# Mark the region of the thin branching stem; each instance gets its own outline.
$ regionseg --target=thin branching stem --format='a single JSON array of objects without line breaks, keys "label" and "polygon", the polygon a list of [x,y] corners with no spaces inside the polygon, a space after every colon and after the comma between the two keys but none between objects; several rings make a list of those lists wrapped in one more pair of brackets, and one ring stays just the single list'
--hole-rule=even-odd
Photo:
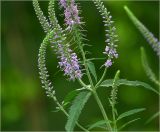
[{"label": "thin branching stem", "polygon": [[95,89],[100,85],[103,80],[105,76],[107,71],[107,67],[106,67],[100,79],[96,85],[95,84]]}]

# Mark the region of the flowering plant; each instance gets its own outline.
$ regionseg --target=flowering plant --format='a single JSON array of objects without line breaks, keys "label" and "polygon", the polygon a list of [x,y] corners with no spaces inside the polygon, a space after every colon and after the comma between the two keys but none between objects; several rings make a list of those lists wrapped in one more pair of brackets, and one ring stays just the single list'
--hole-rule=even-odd
[{"label": "flowering plant", "polygon": [[[104,23],[106,40],[105,42],[106,44],[103,54],[104,54],[107,60],[103,63],[101,67],[104,71],[100,78],[97,79],[96,69],[92,60],[96,58],[87,58],[86,53],[84,49],[86,39],[83,30],[83,24],[78,5],[74,0],[60,0],[59,2],[60,8],[64,10],[64,22],[65,28],[62,28],[57,20],[54,8],[54,0],[50,0],[48,9],[49,15],[49,22],[40,8],[37,0],[33,0],[33,5],[37,16],[43,28],[46,35],[40,47],[39,51],[38,60],[38,64],[41,81],[48,97],[52,98],[57,105],[57,110],[61,111],[66,115],[68,119],[65,127],[66,131],[70,132],[73,131],[76,125],[82,130],[88,132],[93,128],[98,127],[105,130],[112,131],[117,131],[123,129],[127,125],[139,119],[139,118],[131,120],[120,126],[118,122],[122,119],[126,117],[137,113],[145,110],[145,108],[138,108],[119,114],[118,113],[116,108],[118,88],[121,85],[136,86],[141,86],[158,94],[157,90],[153,89],[151,86],[143,82],[137,81],[129,81],[126,79],[120,79],[120,70],[117,70],[114,79],[105,79],[106,74],[108,69],[113,65],[115,59],[118,59],[117,45],[118,37],[111,14],[100,0],[93,0],[93,2],[102,17]],[[55,89],[50,80],[48,79],[49,75],[46,66],[46,62],[45,57],[46,49],[49,44],[53,48],[58,60],[58,66],[64,74],[68,80],[73,82],[77,80],[82,88],[78,88],[68,94],[63,101],[59,101],[56,95]],[[78,119],[88,99],[93,95],[101,111],[102,115],[104,119],[92,124],[87,127],[82,126],[78,121]],[[107,114],[105,109],[97,92],[99,87],[111,87],[111,93],[108,98],[111,108],[111,117]],[[73,49],[74,45],[80,51],[80,55]],[[70,107],[69,112],[66,106]],[[87,76],[87,81],[83,79]],[[72,102],[72,104],[69,103]]]}]

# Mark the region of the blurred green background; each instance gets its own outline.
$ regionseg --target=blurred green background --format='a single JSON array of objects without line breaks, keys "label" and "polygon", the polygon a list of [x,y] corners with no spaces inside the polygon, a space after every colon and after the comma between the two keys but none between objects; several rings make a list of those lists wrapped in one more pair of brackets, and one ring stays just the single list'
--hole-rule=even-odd
[{"label": "blurred green background", "polygon": [[[2,104],[1,111],[1,129],[4,131],[35,131],[33,130],[42,131],[53,131],[64,130],[64,126],[67,119],[61,112],[55,113],[55,103],[50,99],[46,97],[44,89],[42,89],[38,73],[37,62],[38,49],[45,35],[34,12],[31,1],[2,1],[1,9],[1,40],[2,70],[2,75],[1,84],[2,88],[1,93]],[[135,27],[126,14],[123,8],[124,4],[128,6],[144,25],[158,38],[159,32],[159,5],[158,1],[131,1],[133,2],[125,1],[105,1],[105,5],[112,14],[119,37],[118,49],[119,57],[115,62],[113,66],[108,70],[106,78],[113,78],[116,70],[121,69],[121,78],[126,78],[129,80],[138,80],[146,82],[153,86],[155,88],[157,88],[146,76],[141,64],[140,55],[140,47],[144,45],[151,67],[158,78],[158,58],[150,46]],[[117,109],[119,114],[130,109],[143,107],[147,108],[145,112],[124,119],[120,124],[137,117],[142,118],[124,129],[127,130],[143,130],[147,131],[152,130],[158,130],[158,118],[146,125],[143,123],[158,110],[158,96],[152,92],[141,88],[123,86],[119,88]],[[104,28],[101,17],[92,2],[86,1],[79,1],[81,6],[83,19],[86,23],[84,28],[87,30],[86,34],[92,47],[86,47],[86,50],[90,51],[92,54],[86,57],[104,57],[103,53],[105,46],[105,39]],[[50,78],[53,82],[56,90],[56,94],[59,100],[62,101],[66,94],[70,91],[81,87],[77,82],[73,83],[66,80],[62,72],[58,72],[56,56],[55,56],[53,51],[49,46],[47,54],[47,66],[51,76]],[[101,113],[94,99],[92,96],[83,111],[82,115],[80,117],[80,122],[85,126],[98,120],[102,119]],[[99,89],[98,91],[107,113],[111,116],[108,100],[110,89]],[[103,59],[99,61],[94,61],[98,76],[100,78],[103,69],[98,68],[104,63]],[[61,24],[63,23],[63,17],[61,17],[62,12],[57,8],[58,4],[56,4],[56,8],[57,16]],[[40,5],[47,16],[47,10],[48,2],[41,1]],[[76,130],[80,130],[77,127]]]}]

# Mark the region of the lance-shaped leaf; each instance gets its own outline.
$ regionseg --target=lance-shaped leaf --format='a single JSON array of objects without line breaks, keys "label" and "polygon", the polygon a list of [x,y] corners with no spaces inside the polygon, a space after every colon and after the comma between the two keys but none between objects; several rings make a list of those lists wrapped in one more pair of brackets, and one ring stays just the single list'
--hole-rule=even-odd
[{"label": "lance-shaped leaf", "polygon": [[90,61],[87,61],[87,64],[89,69],[91,73],[97,82],[97,77],[94,63]]},{"label": "lance-shaped leaf", "polygon": [[140,109],[136,109],[130,110],[119,115],[117,119],[118,120],[120,120],[121,119],[129,116],[135,114],[139,112],[141,112],[145,110],[145,108],[138,108]]},{"label": "lance-shaped leaf", "polygon": [[76,123],[78,119],[85,104],[88,100],[91,94],[91,92],[85,91],[82,92],[77,96],[73,102],[72,106],[70,108],[68,120],[66,124],[65,128],[67,132],[72,132],[74,129]]},{"label": "lance-shaped leaf", "polygon": [[[123,85],[132,86],[136,87],[141,86],[158,94],[159,96],[159,92],[157,91],[152,87],[148,84],[140,81],[131,81],[124,79],[121,79],[117,80],[117,86]],[[108,87],[112,86],[113,82],[113,79],[108,79],[104,81],[99,85],[102,87]]]},{"label": "lance-shaped leaf", "polygon": [[[106,121],[105,120],[101,120],[99,121],[98,121],[88,126],[88,130],[90,130],[97,127],[103,128],[107,129],[105,127]],[[109,121],[110,123],[112,122],[110,121]]]},{"label": "lance-shaped leaf", "polygon": [[136,121],[140,119],[141,118],[138,118],[131,120],[127,122],[118,129],[119,131],[123,129],[123,128]]}]

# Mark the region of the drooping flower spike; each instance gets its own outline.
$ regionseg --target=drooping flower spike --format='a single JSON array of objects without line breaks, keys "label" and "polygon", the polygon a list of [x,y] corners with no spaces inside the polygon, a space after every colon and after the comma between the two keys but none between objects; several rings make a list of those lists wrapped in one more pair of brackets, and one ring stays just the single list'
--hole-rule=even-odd
[{"label": "drooping flower spike", "polygon": [[[57,54],[59,59],[61,60],[58,63],[60,68],[64,71],[64,75],[66,75],[70,77],[70,80],[75,80],[77,78],[81,78],[82,76],[82,75],[79,64],[79,59],[78,61],[77,57],[76,53],[75,53],[70,49],[69,48],[65,49],[67,47],[65,47],[61,44],[59,42],[58,47]],[[67,56],[68,53],[71,56]]]},{"label": "drooping flower spike", "polygon": [[108,58],[105,63],[104,65],[105,67],[109,67],[112,66],[113,62],[114,57],[115,58],[118,58],[118,54],[116,48],[117,47],[116,42],[118,41],[117,37],[119,36],[117,35],[116,34],[116,29],[113,24],[115,22],[111,20],[112,17],[105,7],[104,8],[103,2],[102,2],[99,0],[93,0],[94,3],[101,14],[101,16],[102,16],[105,28],[106,36],[106,41],[105,41],[107,44],[105,48],[105,51],[102,53],[105,54],[109,57]]},{"label": "drooping flower spike", "polygon": [[64,75],[70,76],[69,77],[70,80],[75,80],[76,78],[79,79],[82,77],[82,73],[80,68],[79,61],[78,57],[77,57],[76,53],[75,53],[70,49],[70,45],[67,43],[66,45],[65,41],[66,39],[65,34],[62,34],[63,31],[62,30],[60,27],[61,26],[55,26],[57,27],[52,38],[50,40],[51,43],[53,48],[54,48],[54,50],[57,55],[57,57],[59,60],[58,64],[62,71],[64,71]]},{"label": "drooping flower spike", "polygon": [[157,54],[159,57],[160,55],[160,41],[158,41],[158,39],[153,35],[154,34],[150,32],[143,24],[144,23],[141,23],[131,11],[126,5],[124,8],[129,17],[134,24],[144,37],[153,49]]}]

